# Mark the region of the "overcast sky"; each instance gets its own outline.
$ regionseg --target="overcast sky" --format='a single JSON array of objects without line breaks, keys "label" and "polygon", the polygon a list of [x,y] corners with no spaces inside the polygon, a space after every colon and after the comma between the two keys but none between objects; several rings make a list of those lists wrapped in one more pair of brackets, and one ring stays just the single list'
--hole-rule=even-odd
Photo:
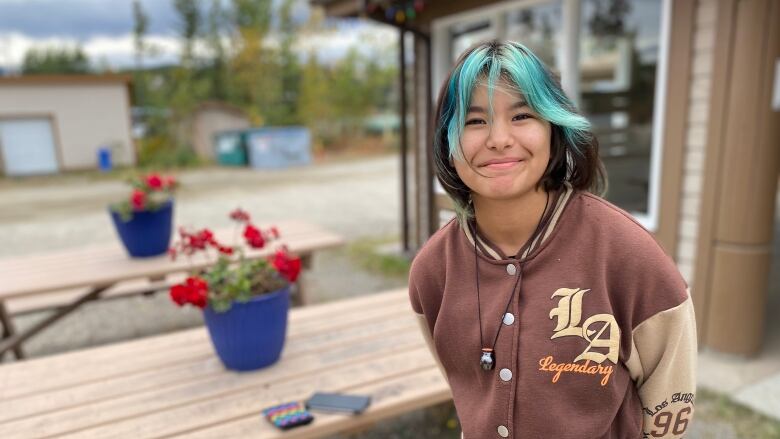
[{"label": "overcast sky", "polygon": [[[107,63],[114,68],[132,65],[134,52],[132,38],[132,0],[0,0],[0,67],[18,67],[26,51],[31,47],[54,45],[80,45],[90,57],[93,63]],[[396,32],[389,27],[374,25],[355,20],[337,21],[338,31],[312,37],[299,42],[299,49],[303,52],[316,51],[319,58],[326,61],[336,59],[353,46],[368,54],[383,52],[375,50],[383,45],[394,44]],[[149,64],[174,63],[178,56],[179,41],[176,32],[180,22],[173,6],[173,0],[140,0],[149,18],[148,40],[160,50],[159,56],[149,60]],[[296,0],[293,19],[304,23],[310,14],[307,0]],[[210,1],[201,1],[206,6],[210,5]]]}]

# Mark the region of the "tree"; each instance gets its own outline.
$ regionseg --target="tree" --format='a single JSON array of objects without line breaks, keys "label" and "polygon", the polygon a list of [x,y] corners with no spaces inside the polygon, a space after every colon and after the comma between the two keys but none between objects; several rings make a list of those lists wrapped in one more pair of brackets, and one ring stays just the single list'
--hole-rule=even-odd
[{"label": "tree", "polygon": [[295,0],[284,0],[279,12],[279,33],[280,37],[279,58],[279,67],[281,75],[281,94],[273,112],[267,114],[268,124],[287,125],[299,123],[299,119],[295,108],[300,91],[301,75],[301,67],[296,54],[292,49],[297,36],[297,28],[292,19],[292,8]]},{"label": "tree", "polygon": [[134,25],[133,27],[134,43],[136,62],[136,69],[143,69],[143,59],[145,48],[145,43],[144,39],[148,28],[148,16],[144,11],[142,6],[139,0],[133,0],[133,13]]},{"label": "tree", "polygon": [[80,47],[71,48],[63,47],[49,47],[47,48],[32,48],[27,51],[24,57],[22,68],[23,74],[81,74],[89,72],[89,59]]},{"label": "tree", "polygon": [[182,42],[180,65],[173,69],[172,93],[169,100],[171,111],[171,117],[168,123],[168,136],[174,140],[173,145],[176,149],[185,150],[191,150],[191,114],[198,102],[206,96],[208,86],[198,81],[194,48],[196,38],[199,32],[200,24],[200,0],[174,0],[174,7],[180,18],[178,31]]},{"label": "tree", "polygon": [[376,59],[369,59],[365,67],[365,88],[366,92],[369,97],[369,105],[375,112],[388,111],[397,111],[398,105],[398,93],[400,92],[398,81],[398,69],[396,61],[386,66],[382,66]]},{"label": "tree", "polygon": [[219,100],[226,100],[228,97],[228,89],[227,60],[225,50],[222,39],[226,23],[226,16],[220,0],[212,0],[208,16],[207,39],[207,43],[212,53],[212,58],[209,75],[210,75],[210,88],[209,95],[213,98]]},{"label": "tree", "polygon": [[360,117],[366,115],[371,106],[371,92],[366,90],[365,71],[361,55],[355,48],[351,48],[343,59],[339,60],[333,71],[330,102],[332,102],[335,114],[343,118],[352,129],[353,135]]},{"label": "tree", "polygon": [[182,39],[182,55],[181,57],[184,67],[191,68],[194,60],[194,42],[199,30],[200,19],[199,0],[174,0],[174,6],[181,19],[179,32]]},{"label": "tree", "polygon": [[259,125],[265,123],[269,112],[273,111],[274,104],[278,102],[281,91],[280,75],[274,52],[262,44],[270,28],[272,8],[272,0],[233,0],[234,46],[238,49],[236,54],[231,61],[232,77],[231,101],[243,107],[248,113],[254,124]]},{"label": "tree", "polygon": [[306,63],[303,68],[301,86],[297,104],[297,109],[298,117],[312,132],[315,138],[331,137],[334,133],[325,133],[326,127],[332,127],[329,97],[329,82],[324,69],[320,66],[314,53],[315,52],[311,52]]},{"label": "tree", "polygon": [[148,15],[145,13],[139,0],[134,0],[132,5],[134,24],[133,29],[135,56],[134,85],[136,105],[141,106],[145,105],[146,89],[146,85],[145,76],[143,72],[143,59],[146,51],[145,36],[148,29]]}]

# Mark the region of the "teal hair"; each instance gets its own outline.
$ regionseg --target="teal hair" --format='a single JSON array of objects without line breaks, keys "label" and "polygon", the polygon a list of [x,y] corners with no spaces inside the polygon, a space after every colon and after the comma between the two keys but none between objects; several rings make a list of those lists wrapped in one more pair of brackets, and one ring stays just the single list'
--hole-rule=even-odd
[{"label": "teal hair", "polygon": [[492,105],[492,96],[500,79],[505,78],[523,95],[530,108],[543,119],[561,128],[564,140],[572,144],[578,144],[589,137],[591,126],[588,120],[577,112],[574,105],[562,91],[547,68],[539,58],[523,45],[515,42],[509,42],[496,51],[487,46],[478,47],[466,56],[447,84],[449,102],[445,103],[447,110],[441,121],[442,127],[446,125],[450,156],[460,157],[460,141],[465,123],[466,115],[475,86],[485,83]]},{"label": "teal hair", "polygon": [[477,45],[461,56],[443,86],[439,97],[434,142],[434,163],[437,176],[442,185],[454,200],[459,219],[473,216],[473,207],[470,203],[470,190],[460,179],[451,163],[452,158],[462,159],[461,139],[471,98],[476,85],[487,86],[489,105],[489,118],[493,115],[492,100],[494,92],[502,88],[501,82],[510,86],[512,90],[521,94],[528,105],[539,117],[549,122],[552,130],[550,162],[540,184],[547,190],[558,189],[567,181],[576,189],[590,190],[597,193],[603,191],[606,181],[603,165],[598,157],[598,143],[591,131],[591,123],[578,112],[574,104],[564,93],[556,77],[533,52],[520,43],[493,41]]}]

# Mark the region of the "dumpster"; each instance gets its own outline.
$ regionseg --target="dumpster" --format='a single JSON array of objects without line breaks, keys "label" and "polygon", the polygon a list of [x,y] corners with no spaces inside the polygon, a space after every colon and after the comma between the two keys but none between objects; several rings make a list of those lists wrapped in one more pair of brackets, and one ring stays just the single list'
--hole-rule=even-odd
[{"label": "dumpster", "polygon": [[307,165],[311,163],[311,138],[309,130],[305,127],[297,126],[287,127],[269,127],[252,129],[245,131],[246,141],[249,157],[249,163],[252,168],[267,169],[279,169],[294,166]]},{"label": "dumpster", "polygon": [[215,157],[218,164],[228,166],[247,166],[247,150],[245,141],[246,137],[244,131],[227,131],[216,134],[214,143],[215,147]]}]

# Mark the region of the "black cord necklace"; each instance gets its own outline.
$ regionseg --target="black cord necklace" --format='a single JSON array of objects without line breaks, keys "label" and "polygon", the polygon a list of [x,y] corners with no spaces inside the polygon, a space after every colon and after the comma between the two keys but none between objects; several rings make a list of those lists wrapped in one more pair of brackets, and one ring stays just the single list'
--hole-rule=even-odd
[{"label": "black cord necklace", "polygon": [[[495,366],[495,346],[501,330],[502,324],[500,323],[493,342],[491,346],[487,347],[484,342],[482,328],[479,283],[479,270],[477,250],[477,237],[476,218],[474,222],[472,237],[474,241],[475,267],[476,275],[476,287],[478,303],[478,317],[480,333],[480,343],[482,347],[480,361],[480,365],[483,370],[492,370]],[[528,245],[536,240],[540,231],[549,220],[547,217],[547,211],[549,203],[549,192],[547,196],[544,209],[536,228],[534,232],[522,247],[516,256],[521,255]],[[521,283],[523,275],[524,260],[520,262],[520,270],[517,276],[506,305],[505,310],[501,317],[505,316],[508,310],[515,292],[518,287]]]}]

